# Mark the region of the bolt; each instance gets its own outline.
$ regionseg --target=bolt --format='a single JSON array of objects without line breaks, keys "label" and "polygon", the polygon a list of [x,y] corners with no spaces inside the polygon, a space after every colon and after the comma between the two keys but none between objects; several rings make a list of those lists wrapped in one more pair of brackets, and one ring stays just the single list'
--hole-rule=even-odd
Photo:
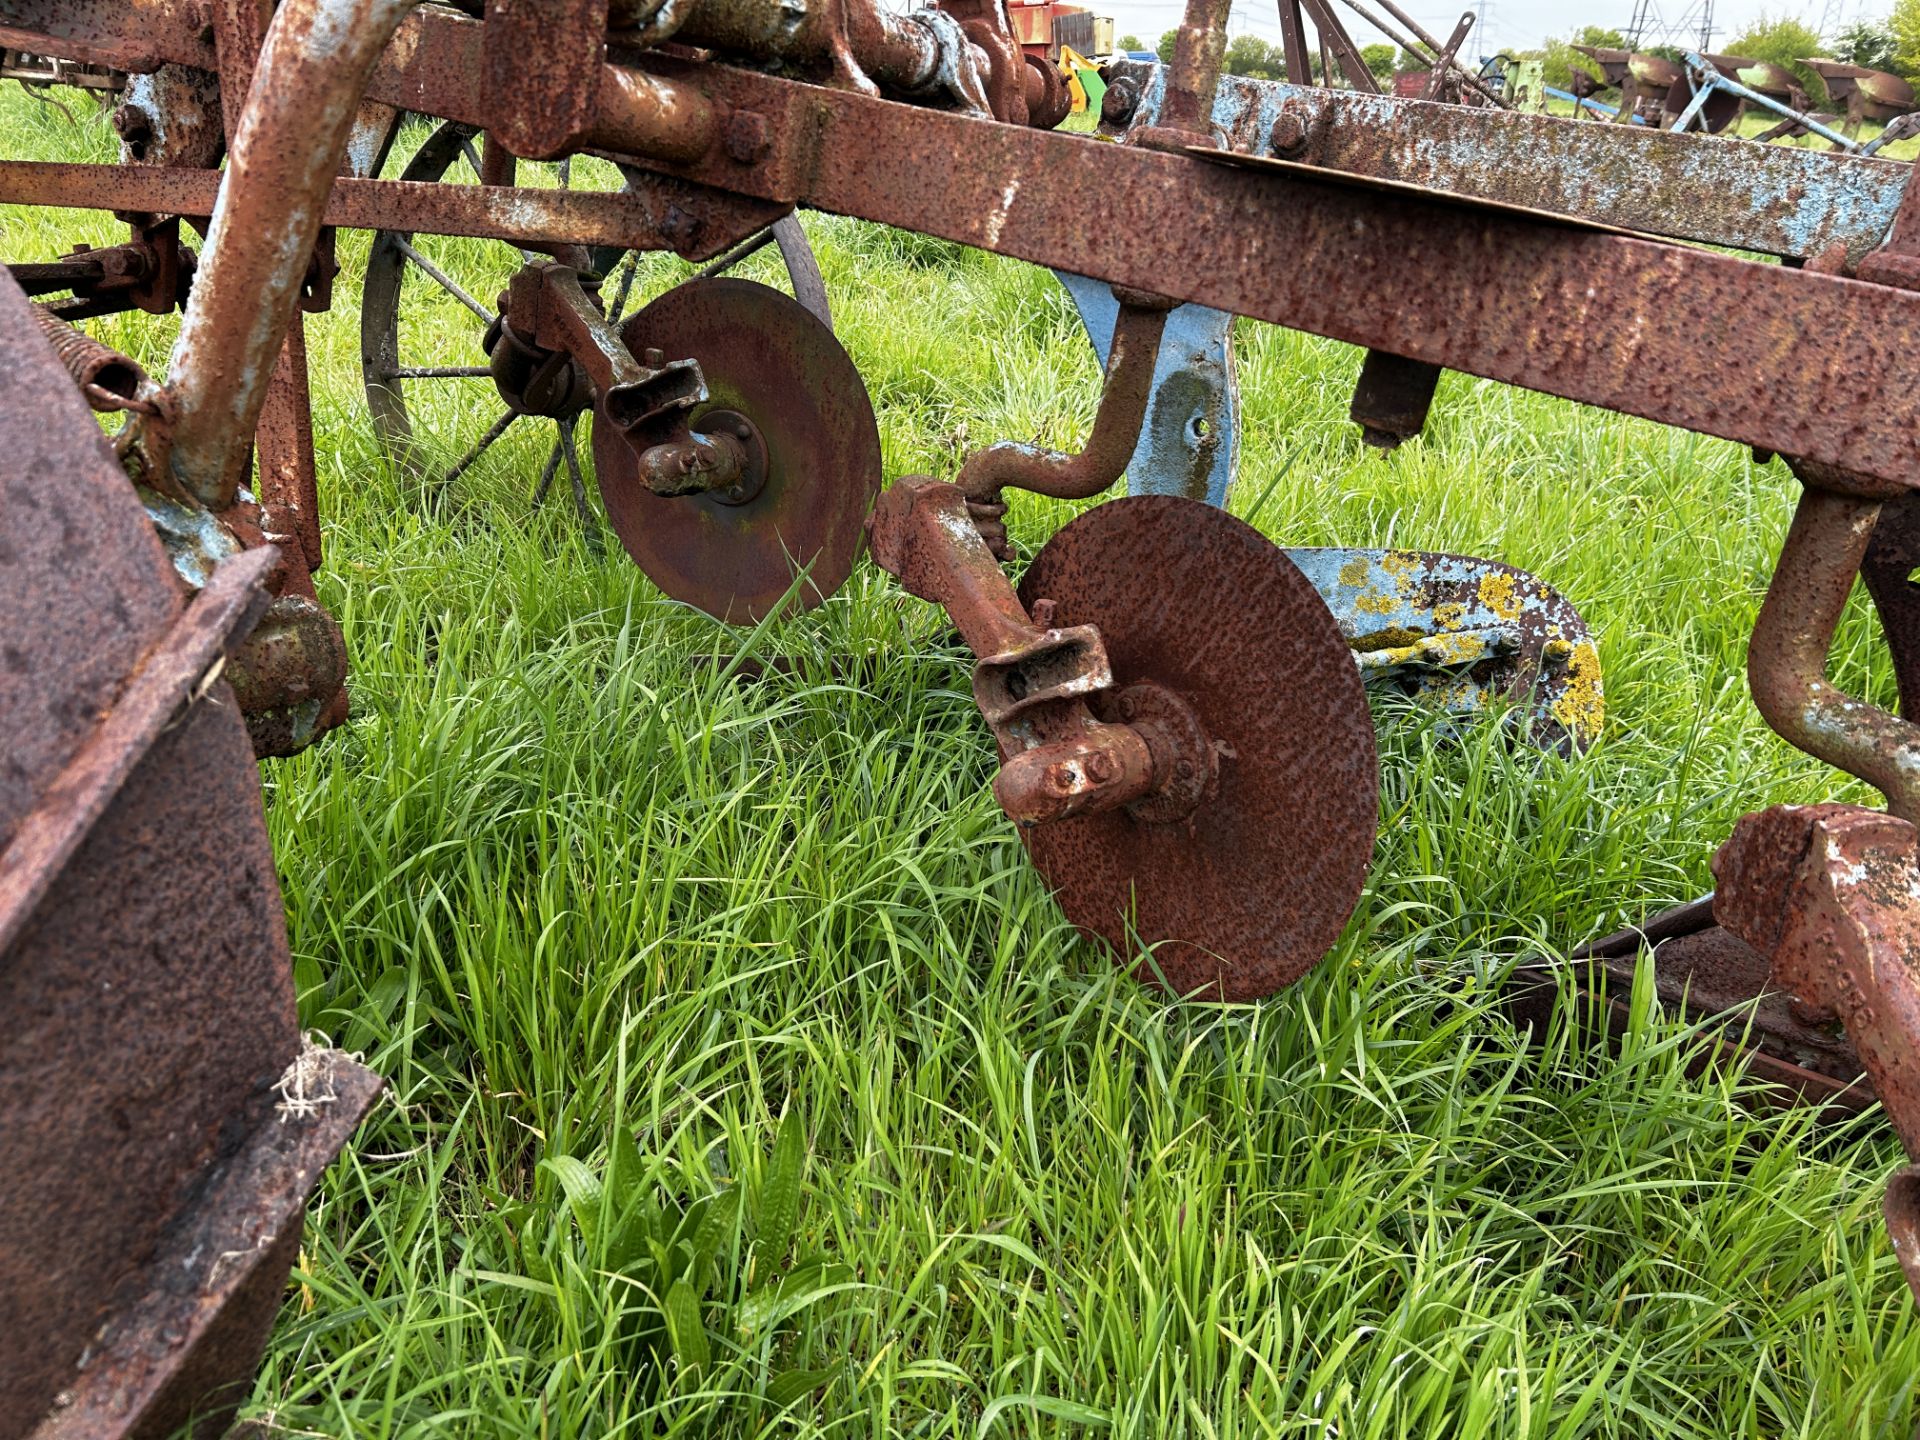
[{"label": "bolt", "polygon": [[649,369],[659,369],[664,365],[665,361],[664,351],[657,347],[646,347],[643,353],[643,362]]},{"label": "bolt", "polygon": [[748,165],[757,163],[767,152],[771,144],[770,127],[765,115],[752,111],[738,111],[733,114],[726,125],[723,142],[727,154],[736,162]]},{"label": "bolt", "polygon": [[1127,124],[1132,118],[1138,107],[1140,100],[1139,90],[1132,80],[1121,78],[1108,87],[1102,102],[1101,122],[1108,125],[1119,126]]},{"label": "bolt", "polygon": [[752,425],[743,418],[734,422],[732,426],[732,434],[739,440],[743,442],[750,440],[752,436]]},{"label": "bolt", "polygon": [[1184,782],[1191,780],[1195,772],[1194,764],[1190,759],[1182,758],[1176,761],[1174,768],[1175,779]]},{"label": "bolt", "polygon": [[1052,764],[1045,773],[1046,788],[1052,793],[1062,796],[1070,795],[1076,787],[1077,776],[1073,766],[1070,762],[1063,761]]},{"label": "bolt", "polygon": [[700,218],[676,205],[670,205],[659,227],[659,235],[675,250],[684,253],[691,253],[696,247],[704,227]]},{"label": "bolt", "polygon": [[1053,628],[1057,606],[1053,599],[1043,597],[1035,600],[1031,610],[1031,616],[1035,625],[1043,630]]},{"label": "bolt", "polygon": [[1118,772],[1117,764],[1111,755],[1103,751],[1095,751],[1086,760],[1086,772],[1090,780],[1097,783],[1103,783],[1114,779]]},{"label": "bolt", "polygon": [[1283,157],[1297,154],[1305,147],[1308,136],[1308,128],[1297,107],[1289,104],[1283,106],[1273,125],[1270,135],[1270,148],[1274,154]]}]

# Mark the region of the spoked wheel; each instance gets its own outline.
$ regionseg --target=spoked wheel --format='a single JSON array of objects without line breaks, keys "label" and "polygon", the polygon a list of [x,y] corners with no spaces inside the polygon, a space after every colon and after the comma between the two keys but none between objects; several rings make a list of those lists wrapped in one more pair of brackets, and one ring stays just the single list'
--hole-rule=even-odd
[{"label": "spoked wheel", "polygon": [[[426,494],[442,490],[465,474],[496,442],[518,427],[553,426],[554,438],[530,491],[530,503],[540,504],[565,465],[579,518],[597,549],[599,536],[578,454],[576,432],[585,413],[543,418],[517,413],[501,399],[491,379],[483,340],[497,318],[497,297],[529,254],[503,242],[379,231],[371,248],[363,291],[361,345],[364,386],[376,434],[391,462],[413,476]],[[610,246],[589,251],[592,269],[602,276],[605,308],[615,324],[645,298],[687,280],[723,273],[769,245],[777,246],[795,299],[825,326],[831,324],[823,278],[804,233],[794,217],[788,216],[704,267],[667,272],[673,260]],[[449,121],[431,132],[398,176],[409,181],[481,184],[481,136],[477,128]],[[617,188],[621,179],[611,164],[565,161],[547,168],[560,188]],[[447,444],[451,460],[427,436]]]}]

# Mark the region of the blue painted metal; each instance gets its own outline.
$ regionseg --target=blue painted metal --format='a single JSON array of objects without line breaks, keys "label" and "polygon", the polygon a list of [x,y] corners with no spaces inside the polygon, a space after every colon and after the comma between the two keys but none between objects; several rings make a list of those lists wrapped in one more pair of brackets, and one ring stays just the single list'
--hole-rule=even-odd
[{"label": "blue painted metal", "polygon": [[[1129,493],[1186,496],[1224,507],[1237,463],[1239,444],[1238,395],[1231,351],[1232,315],[1203,306],[1182,304],[1170,312],[1156,360],[1153,392],[1127,472]],[[1055,270],[1074,301],[1102,366],[1106,365],[1119,309],[1108,283]]]},{"label": "blue painted metal", "polygon": [[1598,652],[1589,628],[1563,595],[1527,573],[1499,563],[1466,556],[1399,550],[1293,547],[1286,552],[1327,603],[1369,686],[1393,691],[1421,705],[1459,715],[1475,715],[1497,706],[1515,706],[1532,743],[1547,749],[1583,748],[1598,736],[1605,716]]},{"label": "blue painted metal", "polygon": [[[1789,147],[1728,144],[1713,137],[1635,126],[1604,127],[1571,118],[1434,103],[1230,76],[1218,88],[1212,121],[1231,150],[1258,155],[1274,154],[1350,174],[1405,183],[1664,236],[1780,256],[1812,259],[1840,242],[1853,262],[1883,243],[1912,167],[1888,160]],[[1154,125],[1165,94],[1161,66],[1116,61],[1108,69],[1133,81],[1143,95],[1129,126]],[[1273,152],[1272,137],[1283,106],[1299,145]]]},{"label": "blue painted metal", "polygon": [[[1500,704],[1518,706],[1531,741],[1547,749],[1582,748],[1598,734],[1603,714],[1597,651],[1586,625],[1566,599],[1530,575],[1493,561],[1412,551],[1308,548],[1286,551],[1327,603],[1368,685],[1454,715],[1474,715]],[[1238,461],[1238,407],[1231,348],[1231,315],[1190,304],[1172,311],[1156,362],[1154,395],[1127,473],[1130,493],[1186,495],[1225,507]],[[1119,310],[1109,286],[1058,271],[1104,364]]]},{"label": "blue painted metal", "polygon": [[[1569,91],[1550,86],[1542,85],[1542,92],[1548,96],[1575,104],[1607,117],[1617,117],[1620,109],[1588,97],[1579,97]],[[1645,118],[1637,114],[1631,117],[1631,124],[1646,125]]]},{"label": "blue painted metal", "polygon": [[1715,91],[1726,93],[1793,122],[1839,146],[1843,151],[1852,152],[1860,148],[1858,144],[1800,111],[1726,76],[1696,52],[1687,52],[1684,57],[1690,69],[1694,91],[1691,101],[1671,128],[1678,132],[1688,132]]}]

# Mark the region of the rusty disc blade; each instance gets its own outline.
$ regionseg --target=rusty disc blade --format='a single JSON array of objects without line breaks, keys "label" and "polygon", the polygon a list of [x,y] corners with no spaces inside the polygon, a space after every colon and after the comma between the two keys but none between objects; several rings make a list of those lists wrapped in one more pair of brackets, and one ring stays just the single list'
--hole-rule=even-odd
[{"label": "rusty disc blade", "polygon": [[610,426],[595,426],[594,449],[599,485],[611,523],[631,556],[663,592],[731,623],[754,623],[775,611],[803,568],[809,572],[795,595],[798,610],[818,605],[845,581],[864,541],[863,521],[880,487],[882,472],[877,424],[864,383],[829,328],[788,295],[754,282],[718,277],[679,285],[637,313],[621,329],[633,354],[656,347],[670,359],[697,359],[711,397],[691,414],[694,428],[709,409],[727,409],[749,417],[765,443],[768,460],[765,488],[744,504],[729,504],[711,495],[660,497],[644,488],[634,452]]},{"label": "rusty disc blade", "polygon": [[1106,641],[1118,690],[1148,680],[1175,691],[1194,707],[1222,754],[1218,792],[1185,821],[1154,825],[1121,810],[1039,826],[1023,833],[1032,858],[1073,923],[1129,957],[1151,948],[1135,975],[1203,999],[1243,1000],[1270,994],[1308,971],[1334,943],[1362,892],[1377,826],[1377,773],[1373,727],[1358,669],[1328,609],[1300,571],[1264,535],[1223,511],[1183,497],[1143,496],[1114,500],[1086,512],[1059,531],[1031,565],[1020,587],[1023,602],[1055,601],[1055,626],[1095,624]]}]

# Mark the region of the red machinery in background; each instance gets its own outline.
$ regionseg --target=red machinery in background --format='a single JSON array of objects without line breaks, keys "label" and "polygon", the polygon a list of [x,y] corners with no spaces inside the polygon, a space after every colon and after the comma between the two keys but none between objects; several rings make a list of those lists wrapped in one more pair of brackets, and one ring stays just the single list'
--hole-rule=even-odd
[{"label": "red machinery in background", "polygon": [[1115,51],[1115,21],[1110,17],[1095,14],[1083,6],[1053,3],[1022,3],[1018,0],[1010,0],[1007,9],[1015,37],[1024,53],[1058,61],[1062,45],[1088,57],[1110,56]]}]

